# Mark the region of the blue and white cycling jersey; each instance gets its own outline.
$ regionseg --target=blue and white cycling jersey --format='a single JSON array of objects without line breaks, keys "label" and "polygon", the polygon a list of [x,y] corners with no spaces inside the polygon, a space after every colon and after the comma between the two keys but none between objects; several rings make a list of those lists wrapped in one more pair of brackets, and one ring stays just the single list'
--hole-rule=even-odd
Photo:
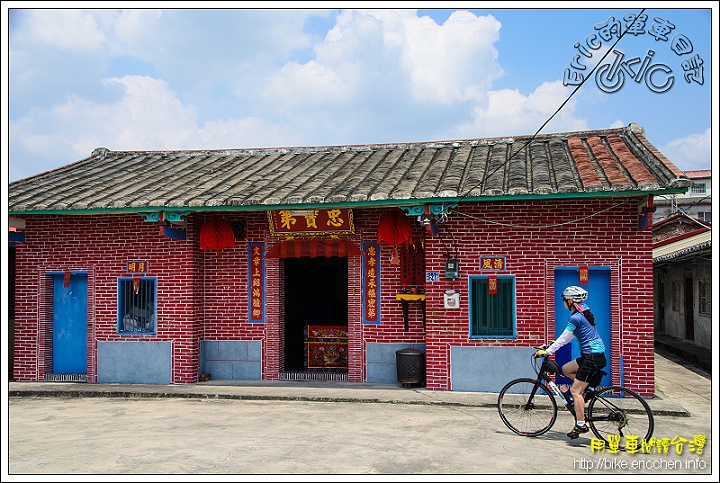
[{"label": "blue and white cycling jersey", "polygon": [[565,330],[570,332],[577,338],[580,345],[580,352],[585,354],[596,353],[605,353],[605,346],[595,326],[591,324],[581,312],[575,312],[570,318],[567,326]]},{"label": "blue and white cycling jersey", "polygon": [[[595,326],[590,323],[581,311],[577,311],[572,314],[564,331],[546,350],[551,354],[569,342],[573,336],[577,338],[580,345],[580,350],[581,354],[600,353],[605,353],[605,346]],[[588,307],[579,306],[580,310],[584,310]]]}]

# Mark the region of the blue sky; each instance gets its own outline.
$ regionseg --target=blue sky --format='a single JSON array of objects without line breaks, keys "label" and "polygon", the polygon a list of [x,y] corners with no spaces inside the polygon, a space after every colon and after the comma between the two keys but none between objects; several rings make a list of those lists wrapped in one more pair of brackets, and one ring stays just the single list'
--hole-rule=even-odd
[{"label": "blue sky", "polygon": [[[241,4],[258,8],[227,9],[239,3],[205,2],[202,9],[156,9],[147,7],[178,6],[171,2],[94,2],[62,3],[77,8],[45,9],[46,2],[3,2],[3,28],[10,43],[3,53],[4,151],[9,182],[87,158],[97,146],[117,150],[168,150],[352,145],[517,136],[535,133],[569,97],[576,86],[562,84],[566,71],[577,74],[588,72],[599,62],[607,73],[618,56],[611,52],[601,61],[617,38],[617,34],[588,48],[588,38],[604,32],[599,26],[613,17],[625,31],[624,16],[641,12],[623,2],[608,4],[610,8],[564,9],[501,8],[518,2],[469,2],[463,6],[495,5],[499,7],[461,10],[403,8],[413,2],[353,2],[351,7],[398,6],[404,9],[340,10],[335,2],[291,3],[308,9],[271,8],[282,3],[246,2]],[[710,169],[713,110],[711,92],[718,91],[711,41],[717,42],[717,7],[714,2],[684,2],[685,9],[647,8],[644,33],[626,34],[615,47],[625,61],[638,58],[609,81],[591,76],[543,129],[542,133],[611,128],[636,123],[645,128],[648,139],[682,170]],[[645,61],[652,76],[632,76]],[[572,63],[576,54],[586,70]],[[141,5],[143,9],[106,9]]]}]

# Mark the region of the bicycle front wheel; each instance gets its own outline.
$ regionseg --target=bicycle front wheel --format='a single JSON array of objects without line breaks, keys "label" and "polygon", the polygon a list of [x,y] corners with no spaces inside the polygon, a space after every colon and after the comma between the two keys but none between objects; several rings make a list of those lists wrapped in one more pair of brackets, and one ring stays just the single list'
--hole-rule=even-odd
[{"label": "bicycle front wheel", "polygon": [[536,384],[536,380],[525,378],[514,380],[505,385],[499,394],[498,401],[498,410],[501,418],[505,425],[515,433],[526,436],[538,436],[548,431],[553,425],[557,417],[557,405],[553,396],[543,383],[538,387],[534,394],[532,394]]},{"label": "bicycle front wheel", "polygon": [[629,444],[635,445],[639,449],[643,441],[651,438],[654,428],[654,419],[650,407],[642,397],[632,390],[618,386],[609,386],[599,390],[589,402],[587,421],[596,437],[603,440],[609,449],[625,450]]}]

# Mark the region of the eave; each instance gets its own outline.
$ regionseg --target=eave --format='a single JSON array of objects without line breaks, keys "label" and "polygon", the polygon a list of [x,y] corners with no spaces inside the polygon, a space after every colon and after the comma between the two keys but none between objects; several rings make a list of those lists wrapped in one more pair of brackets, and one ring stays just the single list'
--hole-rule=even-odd
[{"label": "eave", "polygon": [[19,217],[31,215],[86,215],[109,214],[123,214],[145,212],[173,212],[177,211],[198,212],[259,212],[279,210],[307,209],[350,208],[356,209],[410,206],[433,204],[484,203],[530,201],[545,201],[575,199],[590,199],[628,197],[641,197],[684,193],[688,189],[671,189],[596,192],[580,192],[556,194],[533,194],[455,197],[439,198],[387,199],[356,202],[264,204],[239,205],[197,206],[152,206],[113,208],[76,209],[58,210],[43,210],[9,211],[9,215]]}]

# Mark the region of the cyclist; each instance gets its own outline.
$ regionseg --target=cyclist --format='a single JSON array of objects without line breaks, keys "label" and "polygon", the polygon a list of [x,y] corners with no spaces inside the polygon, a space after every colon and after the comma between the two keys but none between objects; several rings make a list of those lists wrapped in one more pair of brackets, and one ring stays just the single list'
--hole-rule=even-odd
[{"label": "cyclist", "polygon": [[564,364],[562,368],[563,373],[573,381],[570,391],[574,400],[576,419],[575,427],[566,435],[572,439],[578,438],[580,434],[587,433],[589,430],[584,421],[584,409],[585,401],[582,394],[587,387],[591,377],[596,371],[605,367],[607,363],[605,356],[605,346],[595,326],[594,314],[582,304],[587,298],[588,292],[579,286],[568,286],[562,293],[564,306],[572,313],[564,331],[547,349],[536,352],[535,357],[541,357],[547,354],[552,354],[572,340],[573,336],[577,337],[580,345],[581,356]]}]

